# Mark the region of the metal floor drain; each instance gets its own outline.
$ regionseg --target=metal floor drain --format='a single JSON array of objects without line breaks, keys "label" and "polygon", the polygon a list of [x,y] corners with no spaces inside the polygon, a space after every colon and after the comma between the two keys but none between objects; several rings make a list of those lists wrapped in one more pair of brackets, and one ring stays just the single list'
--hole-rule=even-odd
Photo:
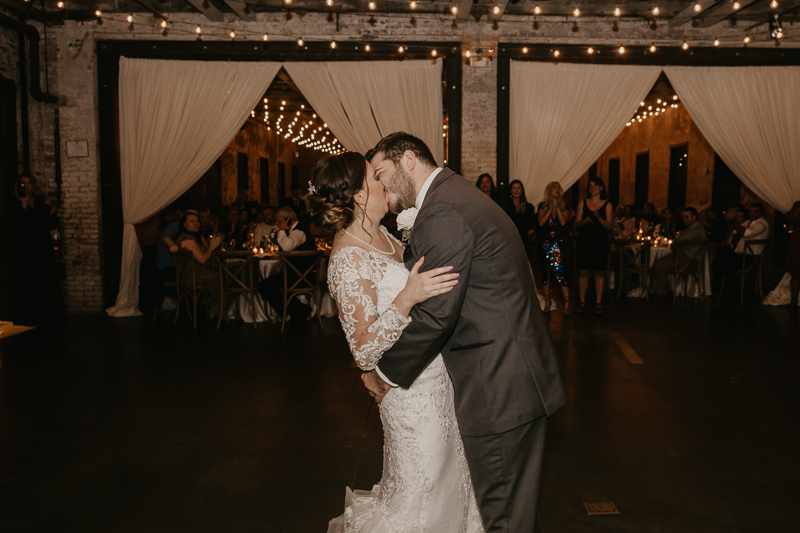
[{"label": "metal floor drain", "polygon": [[584,506],[586,509],[588,515],[616,515],[620,514],[613,502],[584,502]]}]

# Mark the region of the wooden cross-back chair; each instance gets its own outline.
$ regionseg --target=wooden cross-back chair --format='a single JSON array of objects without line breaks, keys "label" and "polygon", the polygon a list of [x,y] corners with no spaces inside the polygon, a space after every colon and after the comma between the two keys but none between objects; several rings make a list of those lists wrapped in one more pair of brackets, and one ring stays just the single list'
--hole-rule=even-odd
[{"label": "wooden cross-back chair", "polygon": [[[674,287],[677,287],[678,283],[681,278],[687,278],[687,282],[684,291],[685,297],[688,290],[688,277],[694,277],[697,281],[701,303],[705,295],[704,267],[709,241],[706,240],[699,243],[673,243],[673,254],[675,262],[674,275]],[[693,253],[688,253],[686,249],[694,247],[698,249]],[[677,296],[677,290],[673,289],[673,304]]]},{"label": "wooden cross-back chair", "polygon": [[[197,321],[197,304],[203,292],[207,292],[211,295],[211,285],[198,282],[196,274],[196,270],[199,265],[195,259],[191,251],[182,249],[176,253],[170,253],[176,270],[176,311],[173,324],[177,324],[181,306],[182,300],[187,299],[187,309],[192,319],[194,329],[196,329]],[[211,257],[208,261],[216,261],[215,257]]]},{"label": "wooden cross-back chair", "polygon": [[320,280],[322,269],[322,262],[325,256],[324,252],[316,250],[302,251],[280,252],[280,259],[283,269],[284,282],[283,293],[283,310],[281,332],[283,332],[285,327],[288,305],[293,298],[304,295],[313,300],[316,305],[320,327],[323,327],[321,316]]},{"label": "wooden cross-back chair", "polygon": [[645,301],[649,301],[649,273],[647,252],[648,248],[646,244],[642,242],[627,243],[621,242],[617,244],[619,250],[620,260],[620,268],[619,285],[617,295],[617,300],[619,299],[624,288],[626,279],[630,276],[638,276],[644,288]]},{"label": "wooden cross-back chair", "polygon": [[[763,260],[769,243],[769,239],[754,239],[745,241],[744,252],[742,255],[742,267],[738,270],[740,285],[740,305],[744,300],[744,288],[746,280],[750,277],[755,277],[755,288],[756,294],[759,300],[763,300],[762,276],[763,268]],[[717,298],[718,300],[721,296],[725,281],[724,276],[721,281],[719,293]],[[760,254],[755,254],[754,246],[763,246]]]}]

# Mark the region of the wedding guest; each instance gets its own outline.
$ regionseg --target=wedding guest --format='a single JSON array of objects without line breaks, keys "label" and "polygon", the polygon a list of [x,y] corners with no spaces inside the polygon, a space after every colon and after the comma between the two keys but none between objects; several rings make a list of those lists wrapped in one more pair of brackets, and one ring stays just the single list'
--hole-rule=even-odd
[{"label": "wedding guest", "polygon": [[608,232],[611,228],[613,206],[607,199],[606,189],[603,181],[598,176],[589,180],[587,198],[579,203],[575,227],[578,231],[577,254],[577,266],[579,270],[579,280],[580,302],[576,313],[583,313],[585,309],[585,297],[588,289],[591,273],[594,273],[595,290],[596,294],[595,314],[603,314],[602,298],[605,282],[605,271],[607,267],[609,248]]},{"label": "wedding guest", "polygon": [[[685,255],[678,255],[678,268],[685,266],[700,250],[701,244],[707,239],[705,228],[698,222],[698,213],[694,207],[686,207],[681,212],[681,218],[686,228],[673,241],[672,247],[682,246]],[[651,303],[663,303],[670,300],[669,274],[675,271],[676,252],[674,250],[671,254],[656,260],[653,266],[655,297],[650,299]]]},{"label": "wedding guest", "polygon": [[520,180],[515,180],[510,183],[511,201],[508,207],[507,212],[517,228],[526,250],[529,260],[531,258],[535,248],[535,235],[537,226],[535,209],[533,205],[528,202],[525,193],[524,186]]},{"label": "wedding guest", "polygon": [[302,217],[306,214],[307,208],[305,200],[303,197],[303,188],[298,184],[293,184],[291,191],[290,196],[281,200],[280,207],[290,207],[296,215],[298,217]]},{"label": "wedding guest", "polygon": [[[251,230],[251,221],[249,212],[245,209],[240,209],[239,213],[240,223],[237,236],[236,238],[238,243],[244,243],[248,242],[248,235]],[[255,226],[253,223],[253,227]]]},{"label": "wedding guest", "polygon": [[204,207],[197,210],[200,221],[200,230],[201,234],[210,238],[213,234],[217,233],[216,223],[210,209],[206,207]]},{"label": "wedding guest", "polygon": [[543,240],[541,247],[543,256],[542,261],[542,280],[545,296],[545,312],[549,312],[551,304],[549,279],[551,274],[560,287],[564,298],[564,315],[569,315],[569,290],[564,261],[566,250],[565,246],[566,234],[565,227],[569,219],[565,211],[566,207],[563,197],[563,190],[559,182],[552,182],[545,188],[545,200],[539,205],[538,218],[538,224],[542,228]]},{"label": "wedding guest", "polygon": [[643,208],[639,206],[634,205],[630,206],[631,210],[631,216],[625,220],[623,227],[630,238],[634,238],[641,228],[643,234],[646,234],[649,228],[649,225],[647,221],[642,219],[643,215]]},{"label": "wedding guest", "polygon": [[500,206],[501,201],[498,196],[494,181],[491,175],[487,173],[484,173],[479,176],[476,182],[476,186],[487,196]]},{"label": "wedding guest", "polygon": [[217,300],[220,292],[220,277],[219,270],[211,260],[213,251],[219,247],[222,241],[221,235],[217,234],[207,240],[200,232],[200,220],[195,211],[187,211],[180,220],[181,231],[176,242],[180,249],[189,250],[192,254],[192,258],[196,263],[194,273],[195,284],[199,288],[208,288],[212,300]]},{"label": "wedding guest", "polygon": [[255,241],[258,246],[265,238],[272,234],[273,231],[277,230],[276,211],[274,207],[266,204],[261,207],[261,221],[256,226],[254,233]]},{"label": "wedding guest", "polygon": [[241,232],[241,220],[240,211],[238,205],[234,204],[227,207],[227,218],[219,226],[218,231],[223,234],[224,234],[227,240],[238,240]]},{"label": "wedding guest", "polygon": [[[175,253],[179,250],[179,246],[177,242],[182,226],[181,224],[183,215],[178,209],[166,214],[167,219],[174,219],[165,226],[160,237],[156,250],[156,262],[159,273],[160,282],[174,281],[175,277],[175,268],[169,252]],[[185,212],[197,214],[197,211],[190,209]]]},{"label": "wedding guest", "polygon": [[625,206],[617,206],[614,212],[614,217],[612,223],[612,231],[615,238],[617,238],[624,230],[623,226],[625,219]]},{"label": "wedding guest", "polygon": [[736,247],[741,236],[736,230],[735,225],[742,225],[746,219],[746,209],[744,205],[739,204],[730,207],[727,211],[723,213],[723,218],[727,224],[726,235],[722,246],[733,249]]},{"label": "wedding guest", "polygon": [[754,202],[748,208],[748,220],[739,223],[736,218],[731,221],[731,225],[735,234],[740,236],[734,248],[724,247],[719,248],[712,263],[712,270],[715,288],[720,291],[723,278],[730,283],[738,280],[737,272],[743,265],[743,255],[751,256],[759,256],[763,251],[766,245],[753,245],[749,251],[744,248],[747,240],[764,240],[769,238],[769,226],[767,221],[764,217],[765,207],[760,202]]},{"label": "wedding guest", "polygon": [[[282,251],[291,251],[316,250],[315,240],[311,237],[306,226],[298,220],[298,216],[291,207],[282,207],[277,213],[276,218],[278,233],[277,240]],[[280,316],[283,312],[283,298],[281,291],[284,285],[284,275],[274,275],[259,282],[258,289],[263,298],[272,306]],[[295,325],[301,324],[310,316],[311,308],[294,297],[290,302],[287,310]],[[294,258],[293,263],[303,273],[315,259],[301,258]],[[287,272],[289,285],[293,284],[298,278],[297,274],[290,268]]]},{"label": "wedding guest", "polygon": [[798,308],[798,294],[800,291],[800,201],[796,201],[793,205],[790,211],[786,213],[786,222],[794,226],[789,242],[786,261],[786,272],[791,275],[791,282],[790,291],[791,299],[789,304],[792,309]]},{"label": "wedding guest", "polygon": [[60,283],[50,233],[57,225],[58,221],[53,209],[45,200],[32,176],[23,173],[16,181],[16,195],[7,215],[9,224],[8,241],[10,255],[9,268],[10,277],[13,281],[9,286],[12,318],[14,322],[24,325],[34,325],[50,323],[62,319],[65,313]]},{"label": "wedding guest", "polygon": [[709,241],[714,244],[719,244],[723,242],[726,236],[727,228],[727,224],[725,220],[720,217],[716,208],[708,207],[701,214],[701,223],[706,229]]},{"label": "wedding guest", "polygon": [[654,227],[658,222],[659,218],[654,204],[650,202],[644,203],[643,210],[642,219],[647,221],[649,227]]},{"label": "wedding guest", "polygon": [[677,224],[672,209],[666,206],[662,211],[660,222],[660,235],[669,239],[674,239],[676,235],[676,230]]}]

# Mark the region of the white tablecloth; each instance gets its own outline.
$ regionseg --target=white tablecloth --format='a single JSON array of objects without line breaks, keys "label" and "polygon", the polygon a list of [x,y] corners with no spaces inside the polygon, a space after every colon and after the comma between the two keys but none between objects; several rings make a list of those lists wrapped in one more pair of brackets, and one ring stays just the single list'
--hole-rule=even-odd
[{"label": "white tablecloth", "polygon": [[[674,281],[674,275],[670,273],[669,278],[670,285],[677,296],[686,296],[690,295],[695,298],[699,298],[700,294],[699,287],[694,277],[690,276],[682,277],[676,287]],[[656,261],[661,258],[667,256],[671,253],[671,249],[667,247],[650,247],[649,252],[649,273],[652,277],[654,273],[653,267]],[[711,287],[710,258],[707,250],[702,262],[705,296],[712,296]],[[644,287],[640,286],[627,292],[629,297],[642,298],[645,296]],[[635,248],[638,256],[642,248],[639,246],[629,248]]]},{"label": "white tablecloth", "polygon": [[[254,301],[257,312],[255,318],[256,322],[261,322],[268,321],[272,323],[278,322],[281,318],[268,302],[263,301],[260,294],[257,291],[254,296]],[[323,290],[321,296],[322,316],[329,317],[336,316],[337,310],[335,303],[327,290]],[[239,295],[238,306],[239,318],[245,322],[249,323],[253,323],[253,313],[250,307],[248,299],[245,295]],[[259,262],[259,269],[260,279],[266,279],[275,273],[279,260],[275,259],[261,259]],[[316,316],[317,308],[315,302],[304,295],[299,295],[298,299],[312,308],[311,317]],[[228,319],[235,319],[234,311],[232,306],[228,314]],[[327,263],[323,260],[323,271]]]}]

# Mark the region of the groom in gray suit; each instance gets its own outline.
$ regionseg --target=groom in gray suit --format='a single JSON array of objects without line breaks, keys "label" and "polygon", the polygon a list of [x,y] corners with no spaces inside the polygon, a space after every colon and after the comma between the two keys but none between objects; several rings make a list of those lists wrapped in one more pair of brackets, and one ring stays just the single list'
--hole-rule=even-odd
[{"label": "groom in gray suit", "polygon": [[441,353],[454,386],[456,414],[483,522],[487,532],[525,533],[538,531],[538,499],[547,420],[566,400],[553,340],[541,312],[526,253],[518,231],[506,213],[476,187],[451,170],[438,168],[428,147],[420,139],[400,131],[387,136],[366,155],[386,189],[392,210],[417,206],[418,212],[404,258],[409,269],[423,256],[425,270],[451,265],[461,277],[452,291],[415,306],[411,314],[412,320],[394,346],[383,355],[377,369],[362,376],[369,391],[379,402],[392,386],[409,387],[434,357]]}]

